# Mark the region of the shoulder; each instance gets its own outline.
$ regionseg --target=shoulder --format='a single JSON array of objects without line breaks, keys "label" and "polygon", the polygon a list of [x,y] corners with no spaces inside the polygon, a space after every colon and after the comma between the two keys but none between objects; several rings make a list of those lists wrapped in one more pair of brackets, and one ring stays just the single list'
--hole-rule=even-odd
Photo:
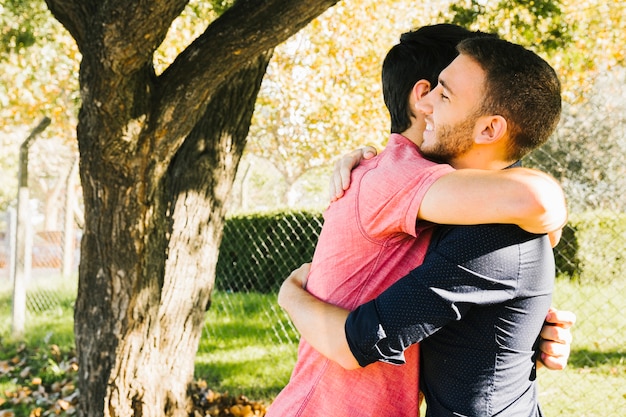
[{"label": "shoulder", "polygon": [[[425,181],[432,177],[435,179],[455,170],[450,165],[438,163],[432,161],[425,158],[414,144],[407,140],[404,142],[399,142],[389,143],[380,155],[371,160],[373,164],[368,166],[364,164],[364,169],[368,171],[368,175],[374,175],[377,177],[383,177],[387,179],[385,186],[394,186],[395,188],[412,187]],[[375,166],[376,170],[372,171]]]}]

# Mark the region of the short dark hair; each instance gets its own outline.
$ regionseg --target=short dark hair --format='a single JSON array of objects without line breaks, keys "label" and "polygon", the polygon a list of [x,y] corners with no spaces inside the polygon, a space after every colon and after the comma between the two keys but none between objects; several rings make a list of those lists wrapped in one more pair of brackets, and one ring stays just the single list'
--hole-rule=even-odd
[{"label": "short dark hair", "polygon": [[437,84],[439,73],[455,59],[458,54],[456,47],[458,43],[464,39],[474,36],[485,35],[479,32],[473,32],[459,26],[451,24],[438,24],[422,27],[416,30],[404,33],[400,38],[400,43],[391,48],[384,59],[382,69],[382,81],[384,101],[391,117],[391,133],[400,133],[409,128],[411,124],[410,118],[414,109],[409,108],[409,94],[416,83],[422,79],[429,80],[432,89]]},{"label": "short dark hair", "polygon": [[438,75],[458,54],[456,46],[459,42],[473,33],[457,25],[441,24],[439,25],[425,26],[413,31],[407,32],[401,35],[400,42],[389,50],[383,62],[382,73],[383,97],[391,118],[391,133],[400,133],[409,128],[411,124],[410,118],[413,110],[409,108],[409,95],[415,84],[422,79],[428,80],[434,88],[437,83]]},{"label": "short dark hair", "polygon": [[559,122],[561,110],[561,84],[555,71],[546,61],[533,52],[519,45],[495,38],[475,37],[461,41],[457,48],[461,54],[468,56],[477,62],[485,72],[485,80],[483,102],[480,108],[480,114],[497,114],[506,118],[511,140],[509,155],[511,160],[517,160],[547,141]]}]

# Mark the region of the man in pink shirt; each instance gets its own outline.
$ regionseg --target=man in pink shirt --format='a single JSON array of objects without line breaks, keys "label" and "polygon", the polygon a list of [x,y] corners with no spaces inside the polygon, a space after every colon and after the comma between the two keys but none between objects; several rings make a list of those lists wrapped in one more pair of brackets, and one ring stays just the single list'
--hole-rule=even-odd
[{"label": "man in pink shirt", "polygon": [[[414,110],[414,106],[436,83],[438,73],[456,57],[455,45],[461,40],[475,34],[453,25],[435,25],[404,34],[400,42],[388,54],[383,65],[383,90],[392,121],[392,133],[387,145],[378,157],[364,162],[353,172],[350,188],[343,198],[332,203],[324,214],[325,221],[316,249],[306,289],[321,300],[350,310],[372,299],[422,262],[432,231],[431,222],[454,224],[513,223],[535,234],[559,230],[567,218],[562,190],[549,176],[536,171],[516,167],[505,171],[455,170],[450,166],[425,160],[419,150],[425,126],[423,115]],[[270,406],[267,416],[329,416],[338,417],[381,416],[398,417],[419,415],[418,358],[417,344],[405,351],[406,365],[401,367],[380,362],[361,369],[348,371],[323,356],[302,339],[299,347],[298,359],[289,383]],[[451,195],[465,203],[463,207],[448,204]],[[477,203],[486,198],[491,202],[488,207]]]}]

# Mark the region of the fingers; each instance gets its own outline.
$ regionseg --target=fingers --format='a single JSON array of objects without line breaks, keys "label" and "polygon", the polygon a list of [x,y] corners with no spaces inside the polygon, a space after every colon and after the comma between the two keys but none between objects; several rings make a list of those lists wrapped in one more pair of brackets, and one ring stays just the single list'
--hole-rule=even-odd
[{"label": "fingers", "polygon": [[339,160],[335,162],[333,173],[330,180],[330,200],[335,201],[343,196],[345,190],[349,188],[351,180],[351,172],[355,167],[359,165],[362,160],[370,159],[377,154],[376,149],[370,146],[366,146],[355,150],[345,155]]},{"label": "fingers", "polygon": [[292,297],[295,293],[294,292],[302,291],[301,288],[305,288],[311,264],[309,263],[305,263],[298,268],[292,271],[290,275],[283,282],[278,292],[278,298],[277,296],[278,305],[284,309],[288,307],[290,302],[292,301]]},{"label": "fingers", "polygon": [[308,277],[310,271],[311,263],[304,263],[298,268],[293,271],[287,279],[291,280],[297,283],[300,287],[305,288]]},{"label": "fingers", "polygon": [[570,328],[574,325],[576,318],[572,312],[566,311],[559,311],[551,308],[546,319],[547,324],[543,326],[540,334],[541,338],[539,345],[541,363],[551,370],[563,370],[567,365],[571,349],[572,337]]},{"label": "fingers", "polygon": [[330,178],[329,188],[330,192],[330,200],[335,201],[343,196],[344,192],[343,183],[343,177],[341,169],[341,163],[343,158],[335,162],[334,167],[333,173]]},{"label": "fingers", "polygon": [[562,229],[558,229],[560,230],[553,231],[549,233],[548,234],[550,241],[551,245],[553,248],[557,246],[561,238],[562,234]]},{"label": "fingers", "polygon": [[573,338],[570,329],[552,325],[547,325],[542,328],[540,335],[541,337],[541,343],[540,350],[548,354],[561,354],[566,351],[569,352]]},{"label": "fingers", "polygon": [[362,159],[367,160],[371,159],[377,155],[377,149],[372,146],[367,146],[361,148],[362,152]]},{"label": "fingers", "polygon": [[554,370],[563,370],[567,365],[570,353],[571,344],[567,344],[544,340],[541,340],[539,346],[541,363],[549,369]]},{"label": "fingers", "polygon": [[568,345],[572,343],[572,335],[570,329],[563,328],[561,327],[548,325],[543,327],[540,334],[542,341],[550,342],[554,342],[556,344],[561,344]]},{"label": "fingers", "polygon": [[571,327],[575,324],[576,320],[576,316],[572,311],[558,310],[551,307],[548,312],[546,318],[546,322],[552,324],[561,328],[567,329]]},{"label": "fingers", "polygon": [[558,357],[550,356],[542,352],[541,357],[541,361],[540,363],[548,369],[553,370],[562,370],[566,368],[568,361],[568,357]]}]

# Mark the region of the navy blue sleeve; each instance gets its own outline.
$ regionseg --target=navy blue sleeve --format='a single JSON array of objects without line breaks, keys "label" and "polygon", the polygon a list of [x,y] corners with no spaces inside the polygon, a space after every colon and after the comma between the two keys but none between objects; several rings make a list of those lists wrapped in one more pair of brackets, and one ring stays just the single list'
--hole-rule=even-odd
[{"label": "navy blue sleeve", "polygon": [[403,351],[409,346],[420,341],[436,332],[448,323],[460,320],[472,306],[494,304],[508,300],[517,295],[518,281],[522,269],[519,243],[537,238],[516,226],[506,225],[481,225],[477,226],[439,226],[431,243],[423,264],[398,281],[374,300],[359,307],[348,316],[345,327],[348,343],[353,354],[361,366],[380,361],[398,364],[404,363]]}]

